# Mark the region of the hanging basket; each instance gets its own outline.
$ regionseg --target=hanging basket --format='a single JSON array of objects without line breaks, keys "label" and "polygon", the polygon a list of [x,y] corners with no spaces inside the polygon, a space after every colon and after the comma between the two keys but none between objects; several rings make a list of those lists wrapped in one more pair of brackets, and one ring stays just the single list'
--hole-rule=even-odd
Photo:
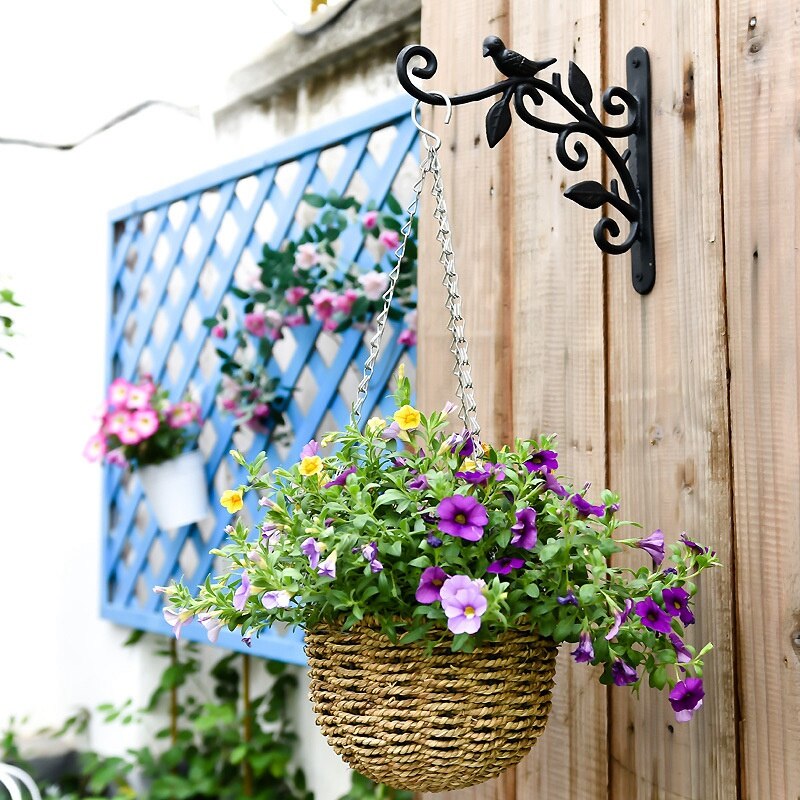
[{"label": "hanging basket", "polygon": [[448,639],[436,646],[430,657],[419,644],[393,645],[376,622],[365,621],[345,632],[323,624],[306,633],[306,650],[310,671],[310,695],[320,728],[332,747],[352,768],[378,782],[409,791],[434,792],[464,788],[488,780],[518,763],[530,750],[545,727],[550,708],[557,648],[552,641],[529,631],[509,631],[497,641],[483,644],[472,653],[452,653]]},{"label": "hanging basket", "polygon": [[208,516],[211,512],[208,502],[208,490],[203,457],[199,450],[193,450],[159,464],[138,468],[137,473],[148,501],[156,517],[159,527],[163,529],[173,529],[196,522]]}]

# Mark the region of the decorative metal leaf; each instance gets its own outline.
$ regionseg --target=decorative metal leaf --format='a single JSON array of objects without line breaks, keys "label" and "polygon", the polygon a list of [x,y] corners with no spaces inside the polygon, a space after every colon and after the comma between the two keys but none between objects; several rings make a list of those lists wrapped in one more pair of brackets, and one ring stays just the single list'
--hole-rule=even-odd
[{"label": "decorative metal leaf", "polygon": [[568,188],[564,193],[565,197],[575,202],[584,208],[595,209],[600,207],[612,197],[611,193],[604,188],[601,184],[595,181],[582,181]]},{"label": "decorative metal leaf", "polygon": [[512,121],[512,117],[509,105],[510,95],[506,95],[489,109],[486,118],[486,128],[487,140],[490,147],[494,147],[503,137],[508,131]]},{"label": "decorative metal leaf", "polygon": [[570,62],[568,81],[570,91],[575,99],[580,105],[585,106],[590,105],[593,97],[593,92],[589,80],[583,72],[574,62]]}]

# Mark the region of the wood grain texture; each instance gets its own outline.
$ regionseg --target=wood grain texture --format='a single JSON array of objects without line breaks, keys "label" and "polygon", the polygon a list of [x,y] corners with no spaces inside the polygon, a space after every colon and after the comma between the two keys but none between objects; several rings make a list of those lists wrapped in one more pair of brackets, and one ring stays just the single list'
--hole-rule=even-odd
[{"label": "wood grain texture", "polygon": [[800,46],[800,2],[722,0],[720,7],[721,81],[727,282],[735,500],[736,563],[739,630],[739,698],[742,720],[742,797],[755,799],[800,797],[800,663],[796,637],[800,628],[800,526],[797,508],[800,482],[800,347],[800,282],[797,271],[800,236],[800,145],[798,141]]},{"label": "wood grain texture", "polygon": [[[591,237],[597,214],[583,209],[563,197],[563,189],[579,180],[602,180],[598,147],[586,140],[591,162],[579,177],[562,167],[555,156],[556,136],[530,128],[515,118],[510,131],[498,147],[511,150],[513,181],[510,190],[513,278],[513,402],[515,435],[524,436],[558,433],[560,471],[580,484],[592,481],[594,498],[605,484],[605,425],[603,260]],[[559,658],[553,706],[547,728],[534,749],[517,770],[517,796],[579,800],[607,798],[607,734],[606,689],[598,683],[598,670],[574,662],[564,645]],[[561,72],[566,89],[569,60],[576,61],[600,96],[600,0],[563,3],[558,0],[541,0],[532,14],[528,0],[512,0],[509,46],[534,59],[559,58],[554,67],[541,73],[546,80],[553,70]],[[552,119],[566,119],[565,113],[551,100],[537,112]]]},{"label": "wood grain texture", "polygon": [[[452,121],[445,129],[442,109],[425,109],[424,122],[443,137],[440,153],[465,321],[482,435],[486,441],[505,441],[513,430],[510,391],[512,367],[509,329],[511,264],[508,255],[508,188],[505,170],[509,155],[500,148],[490,151],[485,142],[484,117],[488,105],[472,104],[455,108]],[[506,36],[508,0],[440,0],[423,4],[422,41],[438,56],[439,70],[425,90],[456,94],[490,83],[495,75],[493,65],[482,58],[481,43],[489,29]],[[456,380],[452,373],[453,361],[444,303],[445,299],[435,224],[431,215],[430,197],[423,205],[420,223],[421,260],[419,270],[419,405],[424,409],[441,407],[447,398],[455,400]]]},{"label": "wood grain texture", "polygon": [[[625,55],[632,46],[644,45],[651,53],[653,170],[657,279],[654,291],[644,298],[633,292],[627,258],[609,258],[606,306],[608,318],[609,482],[622,496],[621,516],[643,522],[645,534],[660,526],[668,543],[677,540],[681,531],[689,531],[717,551],[725,567],[701,577],[696,626],[688,631],[688,642],[700,645],[711,639],[716,647],[706,660],[706,704],[691,724],[676,724],[666,694],[643,688],[638,701],[624,689],[611,689],[612,737],[609,796],[618,799],[691,798],[695,800],[731,800],[738,797],[735,718],[730,460],[728,423],[716,37],[717,10],[713,0],[633,0],[625,3],[606,3],[605,34],[606,84],[625,84]],[[764,800],[778,795],[756,795],[753,800]],[[629,561],[640,565],[641,557],[631,555]]]}]

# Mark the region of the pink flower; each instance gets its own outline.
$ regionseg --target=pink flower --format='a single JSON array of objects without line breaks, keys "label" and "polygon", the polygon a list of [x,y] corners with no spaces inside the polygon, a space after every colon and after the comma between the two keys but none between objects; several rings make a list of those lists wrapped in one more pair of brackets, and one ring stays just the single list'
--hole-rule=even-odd
[{"label": "pink flower", "polygon": [[448,619],[448,628],[453,634],[464,633],[475,634],[481,625],[481,617],[486,610],[488,605],[486,598],[483,594],[485,583],[481,580],[473,580],[463,575],[457,575],[447,579],[443,584],[440,591],[440,597],[443,609]]},{"label": "pink flower", "polygon": [[200,409],[197,403],[190,401],[184,401],[175,405],[170,411],[168,417],[170,427],[175,428],[185,427],[193,422],[200,420]]},{"label": "pink flower", "polygon": [[259,403],[254,407],[253,411],[253,415],[257,417],[266,417],[270,412],[270,406],[264,403]]},{"label": "pink flower", "polygon": [[370,300],[376,300],[380,299],[387,289],[389,284],[389,275],[374,270],[361,275],[358,280],[363,289],[365,296]]},{"label": "pink flower", "polygon": [[137,427],[133,424],[132,417],[116,434],[122,443],[128,445],[138,444],[143,438]]},{"label": "pink flower", "polygon": [[287,315],[284,319],[284,325],[287,327],[297,327],[305,324],[305,318],[303,314],[293,314]]},{"label": "pink flower", "polygon": [[265,313],[265,318],[268,325],[272,328],[277,329],[281,327],[283,323],[283,315],[279,312],[273,309],[268,309]]},{"label": "pink flower", "polygon": [[258,311],[254,311],[244,315],[244,327],[248,332],[257,337],[264,337],[267,332],[267,327],[265,313]]},{"label": "pink flower", "polygon": [[377,223],[379,217],[379,213],[375,210],[371,210],[366,212],[362,217],[362,223],[364,227],[369,230],[375,227]]},{"label": "pink flower", "polygon": [[216,324],[211,330],[211,335],[215,338],[222,339],[226,338],[227,334],[227,330],[225,326],[221,324]]},{"label": "pink flower", "polygon": [[128,408],[133,409],[143,409],[148,406],[156,388],[152,382],[146,382],[136,386],[131,386],[128,393],[127,404]]},{"label": "pink flower", "polygon": [[218,400],[219,404],[221,408],[227,411],[233,411],[237,406],[237,402],[236,398],[229,396],[221,396]]},{"label": "pink flower", "polygon": [[113,412],[106,420],[104,426],[107,433],[114,434],[118,434],[123,427],[129,423],[129,412],[122,410]]},{"label": "pink flower", "polygon": [[319,263],[319,256],[316,247],[312,242],[298,245],[295,257],[295,265],[298,269],[307,270]]},{"label": "pink flower", "polygon": [[342,294],[337,296],[333,303],[335,310],[348,316],[351,312],[354,304],[360,295],[355,289],[347,289]]},{"label": "pink flower", "polygon": [[339,324],[336,319],[332,318],[325,319],[323,323],[323,329],[331,332],[335,331]]},{"label": "pink flower", "polygon": [[108,400],[112,407],[122,407],[126,405],[129,391],[132,385],[122,377],[116,379],[109,385],[108,396]]},{"label": "pink flower", "polygon": [[142,440],[150,437],[157,431],[159,424],[158,416],[154,410],[150,408],[137,410],[131,417],[131,424],[139,433]]},{"label": "pink flower", "polygon": [[418,314],[417,309],[413,309],[405,314],[403,319],[405,326],[416,333],[418,329],[417,325],[418,319]]},{"label": "pink flower", "polygon": [[417,336],[416,332],[412,330],[407,328],[401,332],[398,338],[398,343],[403,345],[412,346],[417,345]]},{"label": "pink flower", "polygon": [[323,321],[331,318],[334,312],[334,302],[337,296],[336,294],[327,289],[323,289],[311,295],[311,298],[315,313]]},{"label": "pink flower", "polygon": [[292,305],[298,305],[302,299],[308,295],[309,291],[305,287],[299,286],[294,286],[287,289],[284,295],[287,302]]},{"label": "pink flower", "polygon": [[390,230],[383,230],[377,239],[385,246],[387,250],[392,251],[396,250],[398,248],[400,239],[399,235],[396,231]]},{"label": "pink flower", "polygon": [[108,464],[121,467],[127,467],[127,461],[121,448],[118,448],[107,452],[106,456],[106,460]]},{"label": "pink flower", "polygon": [[105,439],[100,432],[90,437],[84,449],[83,454],[86,459],[91,462],[95,462],[101,460],[106,453],[107,447]]}]

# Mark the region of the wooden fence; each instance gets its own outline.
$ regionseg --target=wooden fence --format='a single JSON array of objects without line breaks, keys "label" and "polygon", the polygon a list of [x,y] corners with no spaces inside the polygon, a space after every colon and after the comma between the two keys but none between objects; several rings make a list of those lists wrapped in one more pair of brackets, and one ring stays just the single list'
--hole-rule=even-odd
[{"label": "wooden fence", "polygon": [[[492,62],[481,58],[481,40],[491,32],[530,57],[577,61],[596,89],[625,82],[625,54],[636,44],[649,49],[652,67],[652,125],[657,283],[645,298],[632,290],[628,258],[602,256],[590,237],[595,217],[565,200],[560,192],[575,179],[555,159],[552,137],[518,123],[493,151],[485,143],[484,116],[491,101],[457,108],[445,133],[442,154],[482,424],[486,437],[496,440],[557,431],[564,473],[621,492],[624,516],[664,530],[670,542],[686,529],[713,546],[725,566],[702,580],[695,641],[713,640],[716,648],[707,659],[705,706],[690,725],[677,724],[664,696],[644,689],[639,700],[623,689],[601,687],[589,669],[562,654],[552,716],[544,737],[515,773],[458,795],[479,800],[621,800],[690,798],[694,800],[794,800],[800,796],[800,510],[800,424],[797,249],[800,242],[798,207],[800,3],[787,0],[535,0],[424,0],[423,40],[440,58],[435,88],[456,94],[489,84],[497,76]],[[420,265],[420,404],[434,408],[454,391],[444,365],[449,359],[435,244],[424,245],[434,226],[424,219],[421,239],[430,263]],[[580,179],[602,179],[604,169],[595,151]],[[442,133],[439,112],[427,122]]]}]

